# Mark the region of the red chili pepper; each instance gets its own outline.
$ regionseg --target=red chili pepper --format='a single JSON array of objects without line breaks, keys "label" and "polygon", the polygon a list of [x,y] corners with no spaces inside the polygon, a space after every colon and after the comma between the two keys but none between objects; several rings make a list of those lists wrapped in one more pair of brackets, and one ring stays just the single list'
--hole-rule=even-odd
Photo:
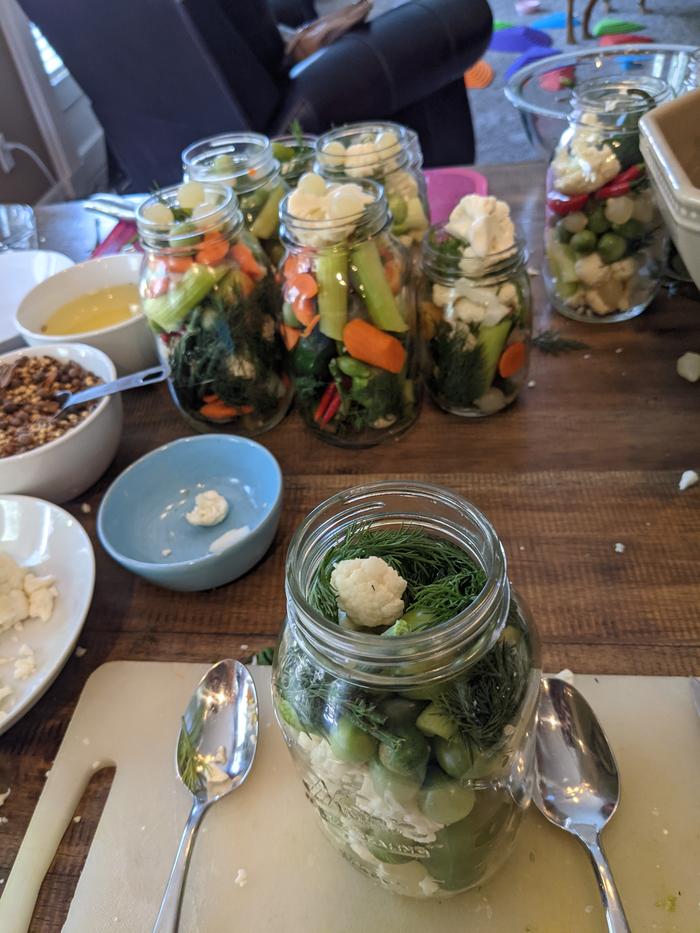
[{"label": "red chili pepper", "polygon": [[326,388],[321,398],[317,408],[314,414],[314,421],[318,423],[325,413],[337,392],[337,388],[334,382],[331,382]]},{"label": "red chili pepper", "polygon": [[340,408],[342,399],[338,392],[332,399],[321,419],[321,426],[324,426],[330,422]]},{"label": "red chili pepper", "polygon": [[641,163],[632,166],[620,173],[610,182],[598,190],[595,194],[596,200],[604,200],[611,197],[618,197],[628,193],[631,187],[631,183],[642,176],[645,171],[645,165]]},{"label": "red chili pepper", "polygon": [[555,191],[549,194],[547,198],[547,205],[549,209],[559,216],[566,216],[567,214],[582,210],[588,200],[588,194],[582,194],[569,196]]}]

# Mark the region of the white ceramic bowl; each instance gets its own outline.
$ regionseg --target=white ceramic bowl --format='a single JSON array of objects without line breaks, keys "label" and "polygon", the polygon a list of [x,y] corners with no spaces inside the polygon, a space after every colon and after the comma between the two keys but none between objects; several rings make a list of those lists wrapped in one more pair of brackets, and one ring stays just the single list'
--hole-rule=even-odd
[{"label": "white ceramic bowl", "polygon": [[[35,495],[53,502],[62,502],[78,496],[99,479],[113,459],[120,439],[122,424],[122,406],[120,394],[100,399],[93,411],[79,424],[55,440],[29,451],[0,459],[0,493]],[[0,366],[21,356],[49,356],[64,361],[74,361],[106,382],[116,378],[115,366],[103,352],[95,348],[79,344],[60,344],[25,348],[0,356]]]},{"label": "white ceramic bowl", "polygon": [[0,633],[0,656],[11,659],[16,657],[21,644],[26,644],[34,651],[36,670],[25,681],[12,678],[12,664],[3,665],[3,684],[12,688],[12,694],[0,703],[0,734],[6,730],[38,700],[54,680],[73,651],[91,603],[95,576],[94,552],[88,536],[81,524],[64,510],[43,500],[20,496],[0,496],[0,549],[29,571],[39,576],[54,575],[58,593],[51,618],[46,622],[36,619],[26,622],[20,635],[11,629]]},{"label": "white ceramic bowl", "polygon": [[98,348],[110,357],[120,375],[151,367],[158,362],[155,338],[142,314],[121,323],[95,331],[61,336],[51,336],[41,332],[41,328],[52,314],[65,303],[82,295],[115,285],[138,284],[142,256],[132,253],[89,260],[58,273],[35,287],[26,296],[17,310],[16,321],[17,330],[30,346],[56,344],[71,342],[81,343]]}]

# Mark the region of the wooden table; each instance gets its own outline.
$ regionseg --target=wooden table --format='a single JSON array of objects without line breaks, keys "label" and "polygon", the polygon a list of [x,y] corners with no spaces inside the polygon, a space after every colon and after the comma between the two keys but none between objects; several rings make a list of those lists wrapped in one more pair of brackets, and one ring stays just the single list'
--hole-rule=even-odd
[{"label": "wooden table", "polygon": [[[530,604],[542,635],[545,669],[571,668],[581,672],[684,675],[700,674],[700,485],[681,494],[677,486],[682,470],[700,467],[700,388],[677,377],[675,359],[687,350],[700,350],[700,304],[697,293],[671,298],[663,291],[649,311],[632,323],[594,327],[569,322],[549,312],[539,276],[533,276],[536,331],[552,326],[589,344],[589,349],[554,358],[533,351],[530,383],[513,409],[480,421],[459,420],[426,403],[418,424],[400,440],[370,450],[350,452],[328,446],[312,437],[294,413],[262,440],[280,461],[285,477],[284,511],[278,538],[266,559],[244,579],[216,591],[189,595],[159,590],[120,568],[102,550],[95,535],[95,516],[101,497],[115,476],[137,457],[167,441],[191,433],[162,386],[125,395],[125,431],[115,462],[99,484],[68,509],[87,527],[96,548],[97,578],[94,599],[80,642],[87,653],[72,658],[44,698],[0,740],[0,789],[11,783],[13,792],[0,812],[9,821],[0,827],[0,879],[8,872],[77,699],[90,672],[107,661],[121,659],[212,661],[223,656],[243,657],[273,641],[284,616],[283,566],[286,547],[293,529],[312,507],[334,492],[359,482],[396,476],[434,481],[454,488],[478,505],[492,520],[506,547],[513,581]],[[110,779],[101,771],[80,806],[81,822],[71,826],[45,883],[32,930],[60,930]],[[541,267],[544,165],[536,162],[486,168],[492,193],[509,201],[530,245],[532,269]],[[56,205],[39,211],[39,225],[47,246],[81,260],[96,244],[96,220],[76,205]]]}]

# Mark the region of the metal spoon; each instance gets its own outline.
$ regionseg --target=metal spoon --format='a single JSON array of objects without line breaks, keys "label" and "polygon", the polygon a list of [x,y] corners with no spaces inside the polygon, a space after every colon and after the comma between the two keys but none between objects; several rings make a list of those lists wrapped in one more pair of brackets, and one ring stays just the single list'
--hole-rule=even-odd
[{"label": "metal spoon", "polygon": [[63,391],[56,392],[53,396],[53,401],[58,402],[59,410],[53,414],[52,418],[58,417],[70,408],[107,396],[146,385],[163,381],[170,375],[170,368],[166,366],[157,366],[145,370],[139,371],[106,383],[102,383],[84,390],[74,393]]},{"label": "metal spoon", "polygon": [[609,933],[629,933],[629,927],[612,874],[601,846],[600,834],[617,809],[620,797],[619,777],[616,762],[606,737],[590,706],[578,691],[564,681],[545,676],[542,680],[536,737],[536,755],[537,777],[533,798],[537,807],[550,822],[576,836],[587,848],[595,871],[604,908]]},{"label": "metal spoon", "polygon": [[176,767],[180,778],[193,795],[193,802],[163,898],[153,933],[177,933],[183,889],[195,836],[203,816],[209,806],[239,787],[250,772],[256,751],[258,732],[258,708],[255,688],[251,675],[242,664],[234,660],[223,660],[211,668],[200,682],[184,714],[176,752]]}]

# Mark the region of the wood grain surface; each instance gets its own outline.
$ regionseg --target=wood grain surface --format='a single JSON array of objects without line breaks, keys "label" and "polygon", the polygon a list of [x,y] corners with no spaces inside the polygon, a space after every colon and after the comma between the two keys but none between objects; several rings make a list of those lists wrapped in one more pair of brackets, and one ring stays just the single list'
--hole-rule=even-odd
[{"label": "wood grain surface", "polygon": [[[284,616],[283,570],[285,550],[293,529],[312,507],[332,493],[356,483],[395,476],[439,482],[465,495],[490,517],[506,546],[512,581],[530,605],[542,636],[545,668],[604,673],[688,675],[700,673],[700,485],[681,494],[677,484],[683,469],[700,469],[700,384],[692,385],[676,376],[675,359],[687,350],[700,351],[700,299],[690,286],[671,296],[663,290],[645,315],[627,324],[591,326],[566,321],[548,309],[539,275],[533,281],[536,332],[551,327],[590,345],[588,349],[555,358],[533,351],[529,386],[513,409],[480,421],[466,421],[441,413],[427,400],[417,425],[400,439],[374,449],[350,452],[327,446],[307,433],[295,412],[262,440],[280,461],[285,479],[284,509],[279,534],[267,558],[244,578],[220,590],[190,595],[159,590],[120,568],[102,551],[95,534],[96,509],[108,485],[134,459],[165,442],[190,433],[162,385],[125,395],[125,430],[115,462],[102,480],[69,509],[85,526],[94,541],[97,563],[96,595],[80,641],[87,654],[71,658],[59,678],[34,709],[0,739],[0,790],[10,783],[13,791],[0,812],[9,821],[0,826],[0,879],[6,877],[80,691],[91,671],[108,660],[127,659],[213,661],[223,656],[243,657],[273,641]],[[83,817],[68,832],[44,886],[31,930],[59,931],[110,780],[102,773],[77,812]],[[508,200],[529,244],[531,269],[540,269],[544,167],[540,162],[484,168],[492,193]],[[79,260],[86,257],[107,228],[74,204],[40,209],[39,226],[46,245]]]}]

